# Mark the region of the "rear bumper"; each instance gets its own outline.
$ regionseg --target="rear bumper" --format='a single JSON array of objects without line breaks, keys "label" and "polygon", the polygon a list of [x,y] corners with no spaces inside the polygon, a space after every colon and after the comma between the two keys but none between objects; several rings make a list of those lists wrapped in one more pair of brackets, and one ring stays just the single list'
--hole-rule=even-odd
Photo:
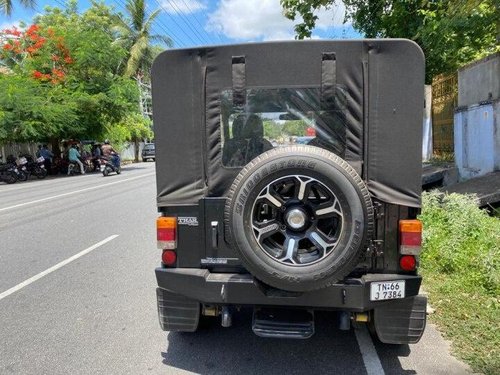
[{"label": "rear bumper", "polygon": [[301,293],[280,291],[264,285],[249,274],[212,273],[208,270],[180,268],[173,269],[157,268],[155,272],[159,288],[163,289],[199,302],[207,304],[282,306],[306,307],[311,308],[345,310],[359,312],[371,310],[394,301],[370,301],[370,283],[380,281],[405,280],[405,297],[408,298],[418,295],[421,282],[421,276],[390,274],[368,274],[358,278],[350,278],[341,283],[316,291]]}]

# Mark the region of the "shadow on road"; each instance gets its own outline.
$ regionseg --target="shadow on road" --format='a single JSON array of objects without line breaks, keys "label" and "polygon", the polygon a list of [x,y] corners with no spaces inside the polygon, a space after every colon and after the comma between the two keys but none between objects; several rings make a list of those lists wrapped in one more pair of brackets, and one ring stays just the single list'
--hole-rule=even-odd
[{"label": "shadow on road", "polygon": [[[244,310],[233,316],[233,327],[223,328],[216,323],[193,334],[172,332],[167,335],[168,347],[167,352],[162,352],[163,363],[171,367],[202,374],[256,373],[261,374],[314,374],[318,373],[331,374],[366,374],[362,357],[353,331],[341,331],[336,328],[336,314],[326,312],[316,313],[316,334],[309,340],[286,340],[261,338],[253,334],[251,327],[251,310]],[[389,358],[382,362],[390,367],[386,374],[414,374],[414,371],[404,371],[401,367],[397,356],[404,355],[405,348],[388,354]]]}]

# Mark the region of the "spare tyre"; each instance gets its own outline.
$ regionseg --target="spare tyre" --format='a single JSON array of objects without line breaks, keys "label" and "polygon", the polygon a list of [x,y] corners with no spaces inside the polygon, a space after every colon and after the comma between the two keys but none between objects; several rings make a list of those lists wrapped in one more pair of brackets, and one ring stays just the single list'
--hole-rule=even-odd
[{"label": "spare tyre", "polygon": [[268,151],[260,155],[243,168],[232,184],[225,208],[226,229],[230,241],[237,250],[246,269],[258,279],[273,287],[285,290],[303,292],[326,287],[342,279],[353,270],[364,253],[371,235],[373,224],[373,209],[368,189],[360,177],[348,163],[334,154],[321,148],[303,145],[279,148]]}]

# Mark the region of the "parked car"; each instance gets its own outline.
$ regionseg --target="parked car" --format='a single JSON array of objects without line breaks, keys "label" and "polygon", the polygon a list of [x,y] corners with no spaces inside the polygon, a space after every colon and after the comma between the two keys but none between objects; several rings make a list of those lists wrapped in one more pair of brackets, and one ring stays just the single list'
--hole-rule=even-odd
[{"label": "parked car", "polygon": [[[337,310],[339,329],[350,329],[351,322],[365,323],[383,343],[405,344],[418,342],[425,328],[427,298],[419,293],[422,278],[418,273],[422,226],[417,217],[420,211],[422,118],[424,85],[424,57],[420,48],[410,40],[383,40],[274,42],[164,51],[157,57],[152,70],[153,99],[157,160],[157,245],[161,252],[161,263],[156,270],[158,311],[162,330],[196,332],[201,319],[220,317],[222,326],[229,327],[240,306],[253,307],[252,330],[262,337],[309,338],[314,332],[314,313],[318,310]],[[315,129],[315,138],[306,144],[275,147],[270,140],[284,138],[296,129],[303,131],[304,122]]]},{"label": "parked car", "polygon": [[155,144],[153,143],[147,143],[142,150],[142,161],[145,162],[149,159],[155,161]]}]

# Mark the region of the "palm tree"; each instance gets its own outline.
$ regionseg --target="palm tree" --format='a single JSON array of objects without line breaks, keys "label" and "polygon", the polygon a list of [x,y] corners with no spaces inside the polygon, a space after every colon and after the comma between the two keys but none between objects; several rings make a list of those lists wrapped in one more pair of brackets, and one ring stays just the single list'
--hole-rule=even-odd
[{"label": "palm tree", "polygon": [[[147,16],[145,0],[126,0],[126,7],[128,19],[119,18],[117,23],[116,30],[119,36],[116,42],[120,44],[129,51],[124,72],[124,76],[129,78],[133,77],[137,82],[140,92],[144,78],[149,82],[149,72],[154,58],[159,52],[158,45],[154,45],[153,43],[163,44],[169,47],[173,45],[172,41],[168,36],[162,35],[156,35],[151,33],[153,24],[160,12],[159,8]],[[139,139],[134,136],[135,152],[135,161],[137,162],[139,158]],[[142,102],[142,97],[139,104],[143,113]]]},{"label": "palm tree", "polygon": [[[13,8],[12,0],[0,0],[0,13],[2,13],[7,16],[11,16]],[[36,2],[35,0],[19,0],[20,4],[27,8],[31,8],[31,9],[35,8]]]},{"label": "palm tree", "polygon": [[138,78],[150,68],[157,51],[153,43],[163,44],[169,47],[173,45],[172,41],[168,36],[152,34],[152,27],[155,20],[160,13],[160,9],[155,10],[148,16],[146,10],[146,5],[145,0],[126,0],[126,7],[128,19],[119,18],[116,28],[119,34],[117,42],[125,47],[129,52],[126,63],[124,77],[133,77]]}]

